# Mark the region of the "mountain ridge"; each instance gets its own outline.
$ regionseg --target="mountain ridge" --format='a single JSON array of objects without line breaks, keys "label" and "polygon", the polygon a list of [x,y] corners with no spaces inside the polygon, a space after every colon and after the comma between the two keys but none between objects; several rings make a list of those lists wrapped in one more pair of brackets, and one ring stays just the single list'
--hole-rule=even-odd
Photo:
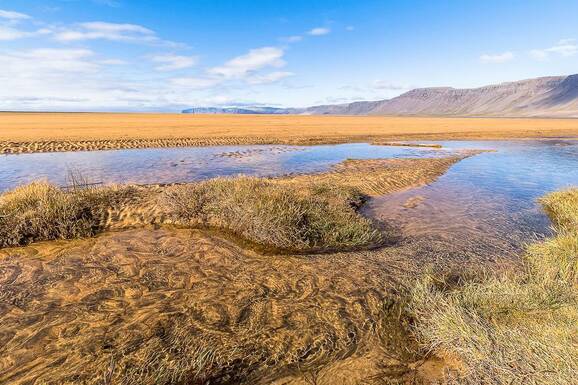
[{"label": "mountain ridge", "polygon": [[380,115],[403,116],[442,116],[501,117],[559,117],[578,118],[578,74],[564,76],[550,76],[496,84],[473,88],[434,87],[413,89],[393,98],[374,101],[359,101],[345,104],[321,105],[304,108],[249,107],[230,107],[226,108],[210,107],[203,107],[184,110],[182,113],[277,114],[328,115]]}]

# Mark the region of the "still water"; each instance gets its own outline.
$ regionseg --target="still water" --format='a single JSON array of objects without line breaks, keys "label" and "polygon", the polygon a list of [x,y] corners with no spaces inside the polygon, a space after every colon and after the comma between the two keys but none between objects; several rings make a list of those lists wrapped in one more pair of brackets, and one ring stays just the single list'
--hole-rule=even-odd
[{"label": "still water", "polygon": [[439,142],[445,147],[451,149],[491,149],[496,151],[482,153],[459,162],[431,185],[375,199],[365,209],[366,214],[400,226],[404,234],[419,239],[430,239],[471,250],[475,246],[481,253],[498,254],[521,251],[526,243],[551,234],[550,223],[537,201],[540,197],[549,192],[578,185],[578,140],[543,140],[538,141],[460,142]]},{"label": "still water", "polygon": [[381,220],[398,225],[406,237],[428,238],[451,245],[461,244],[484,245],[484,250],[499,252],[521,249],[525,243],[550,233],[549,222],[537,203],[538,198],[548,192],[571,186],[578,186],[578,140],[542,140],[538,141],[459,141],[437,142],[443,145],[444,149],[379,146],[364,144],[305,146],[227,146],[165,149],[150,149],[9,155],[0,157],[0,192],[37,179],[46,179],[60,185],[65,185],[68,171],[79,173],[92,182],[115,183],[164,183],[200,180],[217,176],[247,175],[266,176],[323,171],[348,158],[364,159],[444,156],[463,149],[486,149],[495,151],[482,153],[459,162],[435,182],[428,186],[382,197],[371,200],[363,212]]},{"label": "still water", "polygon": [[228,146],[122,150],[81,152],[66,152],[8,155],[0,156],[0,192],[34,180],[44,179],[60,185],[65,185],[68,172],[79,173],[91,182],[114,183],[135,183],[139,184],[185,182],[205,179],[218,176],[231,176],[240,174],[260,176],[271,176],[284,174],[323,171],[348,158],[363,159],[438,156],[448,155],[448,151],[428,148],[419,148],[384,146],[356,143],[352,144],[311,146]]}]

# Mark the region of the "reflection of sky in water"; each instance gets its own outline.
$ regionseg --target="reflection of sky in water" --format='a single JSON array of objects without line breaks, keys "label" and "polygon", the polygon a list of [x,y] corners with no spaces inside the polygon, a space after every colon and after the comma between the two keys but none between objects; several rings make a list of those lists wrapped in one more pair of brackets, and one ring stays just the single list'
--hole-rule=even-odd
[{"label": "reflection of sky in water", "polygon": [[[154,149],[10,155],[0,157],[0,191],[37,179],[47,179],[58,184],[65,184],[68,170],[79,172],[92,182],[141,183],[164,183],[190,181],[220,176],[229,176],[241,174],[262,176],[323,171],[348,158],[360,159],[441,156],[460,149],[495,149],[495,152],[483,153],[459,162],[430,186],[387,196],[373,200],[366,209],[385,221],[399,223],[407,234],[439,238],[453,244],[466,241],[482,244],[494,242],[496,248],[513,246],[518,247],[531,238],[532,233],[547,234],[549,223],[535,200],[547,192],[578,184],[578,141],[566,140],[546,140],[542,141],[461,141],[439,142],[448,150],[356,144],[309,146],[232,146]],[[426,199],[414,209],[403,208],[403,203],[416,195]]]},{"label": "reflection of sky in water", "polygon": [[228,176],[242,174],[264,176],[269,176],[297,172],[323,171],[347,158],[385,158],[435,156],[446,153],[438,150],[385,146],[374,146],[366,144],[345,144],[306,147],[300,146],[230,146],[125,150],[82,152],[71,152],[9,155],[0,157],[0,191],[37,179],[47,179],[58,184],[65,184],[68,171],[72,170],[81,174],[92,182],[139,183],[164,183],[190,181],[220,176]]},{"label": "reflection of sky in water", "polygon": [[[549,221],[536,203],[537,199],[548,192],[578,185],[578,141],[562,141],[456,142],[440,142],[447,148],[470,148],[493,149],[498,151],[478,155],[459,162],[430,186],[380,198],[370,204],[368,210],[383,220],[401,224],[407,235],[414,235],[440,237],[451,243],[473,241],[482,236],[479,242],[494,242],[497,249],[507,243],[519,248],[532,239],[534,235],[549,235]],[[403,204],[409,199],[417,195],[426,199],[414,209],[403,208]]]}]

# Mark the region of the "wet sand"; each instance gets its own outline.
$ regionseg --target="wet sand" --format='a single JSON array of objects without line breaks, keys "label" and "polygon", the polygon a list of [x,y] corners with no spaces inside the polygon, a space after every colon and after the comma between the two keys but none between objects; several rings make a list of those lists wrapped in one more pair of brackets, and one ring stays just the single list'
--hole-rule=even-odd
[{"label": "wet sand", "polygon": [[516,119],[482,118],[400,117],[365,116],[215,115],[75,113],[0,113],[0,153],[18,153],[97,150],[164,147],[254,144],[313,144],[359,142],[386,142],[395,140],[494,139],[564,137],[578,137],[578,119]]},{"label": "wet sand", "polygon": [[[117,213],[118,217],[110,222],[138,225],[142,228],[107,233],[92,239],[38,243],[26,247],[0,250],[0,383],[21,384],[198,384],[202,383],[289,384],[381,384],[389,378],[408,383],[420,383],[422,378],[435,379],[445,368],[438,361],[421,361],[401,313],[399,289],[421,270],[437,263],[442,248],[460,270],[481,264],[478,257],[469,258],[460,251],[452,255],[445,245],[399,240],[397,245],[374,250],[316,255],[260,255],[212,232],[164,227],[144,226],[128,213]],[[369,192],[395,191],[433,181],[458,159],[412,159],[383,161],[348,161],[328,173],[292,177],[297,179],[324,178],[328,181],[346,179]],[[377,173],[385,166],[391,179],[377,179],[378,183],[369,183],[372,170]]]}]

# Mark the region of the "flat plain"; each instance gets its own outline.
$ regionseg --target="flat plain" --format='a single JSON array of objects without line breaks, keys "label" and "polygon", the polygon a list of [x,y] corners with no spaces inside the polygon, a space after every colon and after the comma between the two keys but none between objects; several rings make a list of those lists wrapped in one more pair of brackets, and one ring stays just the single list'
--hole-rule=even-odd
[{"label": "flat plain", "polygon": [[40,152],[159,147],[252,144],[315,144],[360,141],[377,142],[390,140],[495,139],[562,137],[578,137],[578,119],[524,119],[360,116],[253,115],[221,115],[86,113],[0,113],[0,153]]}]

